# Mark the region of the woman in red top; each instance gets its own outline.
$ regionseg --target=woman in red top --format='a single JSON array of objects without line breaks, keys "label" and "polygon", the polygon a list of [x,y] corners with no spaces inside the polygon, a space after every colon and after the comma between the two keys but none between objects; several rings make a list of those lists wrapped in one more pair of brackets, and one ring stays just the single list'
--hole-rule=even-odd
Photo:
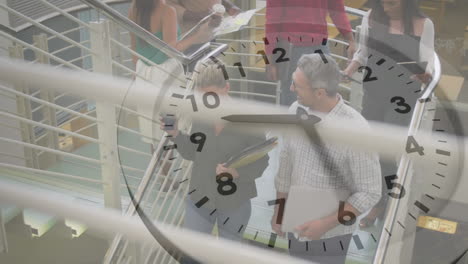
[{"label": "woman in red top", "polygon": [[[326,17],[329,14],[338,29],[350,45],[348,49],[348,57],[352,59],[355,49],[354,39],[349,21],[346,14],[343,0],[268,0],[266,4],[266,23],[265,27],[266,35],[266,52],[270,57],[271,64],[267,64],[267,74],[270,79],[275,81],[281,79],[281,90],[280,103],[283,105],[291,105],[296,99],[295,94],[289,90],[291,83],[291,76],[301,55],[313,53],[318,49],[325,53],[329,53],[327,45],[328,34]],[[277,61],[279,57],[284,53],[284,58],[289,58],[289,62],[281,62]]]}]

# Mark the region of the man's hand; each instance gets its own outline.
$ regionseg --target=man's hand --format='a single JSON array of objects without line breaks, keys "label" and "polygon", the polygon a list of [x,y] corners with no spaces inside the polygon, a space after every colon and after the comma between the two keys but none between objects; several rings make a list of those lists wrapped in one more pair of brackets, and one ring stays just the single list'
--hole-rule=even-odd
[{"label": "man's hand", "polygon": [[278,81],[277,66],[272,64],[267,64],[266,66],[266,70],[267,78],[272,81]]},{"label": "man's hand", "polygon": [[238,7],[234,5],[235,6],[233,6],[227,10],[228,15],[231,16],[237,16],[240,12],[241,14],[241,9]]},{"label": "man's hand", "polygon": [[307,238],[311,240],[318,240],[328,231],[328,227],[324,222],[324,220],[318,219],[320,220],[315,220],[309,221],[295,228],[295,231],[298,233],[299,237],[303,237]]},{"label": "man's hand", "polygon": [[424,73],[422,74],[416,74],[411,76],[410,78],[413,80],[418,80],[425,84],[427,84],[432,81],[432,75],[429,73]]},{"label": "man's hand", "polygon": [[220,175],[222,173],[228,173],[235,179],[239,178],[239,175],[236,169],[232,168],[227,168],[223,166],[226,164],[218,164],[216,168],[216,175]]},{"label": "man's hand", "polygon": [[347,50],[347,54],[349,62],[351,62],[354,56],[354,54],[356,51],[356,45],[354,41],[350,42],[349,41],[349,46]]},{"label": "man's hand", "polygon": [[282,225],[277,223],[277,214],[278,212],[275,208],[275,212],[272,217],[271,221],[271,225],[272,229],[275,233],[281,237],[284,237],[285,235],[285,234],[282,230]]},{"label": "man's hand", "polygon": [[165,131],[170,135],[173,137],[177,137],[177,136],[179,133],[178,127],[177,125],[177,121],[175,120],[173,124],[166,124],[165,125],[164,120],[161,116],[160,121],[160,129]]}]

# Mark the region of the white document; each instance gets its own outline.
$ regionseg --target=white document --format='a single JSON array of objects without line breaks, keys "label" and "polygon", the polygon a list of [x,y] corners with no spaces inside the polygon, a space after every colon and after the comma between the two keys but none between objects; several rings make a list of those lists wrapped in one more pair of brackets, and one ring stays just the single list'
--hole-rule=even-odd
[{"label": "white document", "polygon": [[238,31],[243,27],[247,25],[253,16],[259,9],[254,9],[244,12],[241,13],[236,16],[235,17],[231,16],[224,17],[222,21],[220,26],[214,30],[215,36],[217,36],[221,35]]},{"label": "white document", "polygon": [[338,211],[340,201],[346,201],[350,195],[350,191],[337,189],[331,190],[316,189],[306,186],[291,186],[285,206],[285,209],[282,224],[282,231],[294,233],[294,229],[298,226],[312,220],[316,220],[327,216],[334,212]]}]

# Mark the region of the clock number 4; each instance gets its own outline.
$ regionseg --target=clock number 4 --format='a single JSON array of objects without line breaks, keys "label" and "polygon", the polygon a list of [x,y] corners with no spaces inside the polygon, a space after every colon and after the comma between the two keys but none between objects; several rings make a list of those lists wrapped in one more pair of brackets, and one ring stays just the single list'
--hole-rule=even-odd
[{"label": "clock number 4", "polygon": [[[206,108],[212,109],[217,108],[220,104],[220,99],[218,95],[214,92],[207,92],[203,94],[203,102]],[[193,111],[196,112],[198,111],[198,107],[195,99],[195,95],[192,94],[187,96],[186,99],[190,99],[192,104]],[[209,96],[213,97],[214,101],[214,103],[210,103],[208,100]]]},{"label": "clock number 4", "polygon": [[397,179],[399,178],[395,175],[388,175],[390,176],[385,176],[385,180],[387,187],[387,189],[392,190],[390,189],[396,188],[400,190],[400,192],[399,194],[395,193],[388,193],[389,196],[396,199],[400,199],[403,198],[406,192],[404,188],[401,184],[392,182]]},{"label": "clock number 4", "polygon": [[394,96],[396,97],[392,97],[390,101],[392,103],[396,103],[397,107],[398,106],[403,108],[399,108],[393,109],[397,112],[403,114],[409,113],[411,111],[411,107],[410,105],[406,103],[404,98],[399,96]]},{"label": "clock number 4", "polygon": [[408,154],[416,152],[421,156],[425,155],[424,154],[424,148],[418,144],[414,137],[412,136],[408,136],[408,137],[406,145],[406,151]]}]

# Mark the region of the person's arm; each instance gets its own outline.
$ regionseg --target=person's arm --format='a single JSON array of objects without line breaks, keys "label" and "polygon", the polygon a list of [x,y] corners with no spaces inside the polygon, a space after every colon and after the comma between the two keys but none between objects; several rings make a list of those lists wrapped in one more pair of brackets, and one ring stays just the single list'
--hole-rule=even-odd
[{"label": "person's arm", "polygon": [[[134,9],[135,11],[133,4],[129,7],[128,17],[130,20],[135,22],[136,19],[135,18]],[[131,32],[130,31],[131,45],[131,49],[135,51],[136,49],[136,39],[135,35]],[[138,59],[137,56],[136,56],[132,54],[132,60],[134,64],[136,64]]]},{"label": "person's arm", "polygon": [[225,8],[227,13],[231,16],[235,16],[241,12],[241,9],[231,2],[232,1],[226,0],[222,0],[222,4]]},{"label": "person's arm", "polygon": [[191,46],[195,44],[203,43],[209,41],[212,35],[212,29],[209,28],[208,23],[201,25],[199,29],[194,33],[189,35],[182,40],[178,41],[177,34],[177,25],[178,27],[177,19],[177,15],[174,7],[166,6],[163,19],[163,41],[169,45],[182,52],[186,50]]},{"label": "person's arm", "polygon": [[[263,156],[263,157],[256,161],[241,167],[237,169],[237,171],[239,175],[239,181],[242,182],[251,182],[255,180],[257,178],[261,177],[264,171],[268,165],[269,157],[268,155]],[[249,146],[254,145],[266,140],[265,136],[264,135],[256,137],[251,137],[253,136],[249,135]]]},{"label": "person's arm", "polygon": [[[344,204],[342,211],[336,211],[329,215],[320,219],[309,221],[297,227],[296,230],[301,237],[307,237],[310,239],[320,239],[325,233],[339,225],[351,221],[355,222],[357,217],[361,214],[372,208],[380,200],[382,193],[381,187],[382,181],[380,166],[377,154],[371,154],[352,150],[348,150],[347,153],[349,166],[350,170],[349,174],[350,178],[347,181],[347,189],[351,191],[351,195]],[[354,215],[353,221],[349,213],[350,213]]]},{"label": "person's arm", "polygon": [[265,46],[265,50],[268,55],[271,54],[273,49],[275,48],[274,43],[276,43],[276,37],[278,37],[278,33],[280,32],[280,28],[282,21],[283,8],[288,8],[285,6],[283,6],[283,0],[267,0],[266,4],[265,37],[267,38],[270,44]]},{"label": "person's arm", "polygon": [[382,178],[380,164],[378,156],[376,153],[369,153],[352,149],[348,149],[348,162],[350,169],[350,177],[348,178],[348,189],[352,192],[351,196],[347,199],[347,202],[360,213],[362,213],[372,208],[380,200],[382,193]]},{"label": "person's arm", "polygon": [[345,74],[350,77],[357,71],[359,67],[367,63],[368,51],[367,44],[368,46],[369,23],[369,15],[371,11],[369,11],[363,18],[361,24],[359,35],[359,38],[357,50],[354,54],[353,58],[351,62],[344,71],[344,75]]},{"label": "person's arm", "polygon": [[[280,140],[280,144],[278,144],[279,149],[279,165],[278,172],[276,176],[274,181],[277,194],[276,199],[285,199],[284,202],[285,203],[287,198],[291,182],[291,177],[293,170],[293,166],[292,159],[287,140],[284,136]],[[273,230],[280,236],[285,236],[281,229],[282,223],[282,219],[278,222],[278,213],[285,213],[279,211],[279,204],[277,204],[274,209],[274,213],[271,220],[271,225]],[[284,205],[283,208],[284,211]]]},{"label": "person's arm", "polygon": [[426,18],[424,22],[423,30],[421,35],[420,44],[420,61],[427,61],[428,63],[424,74],[419,74],[415,76],[418,79],[424,83],[428,84],[431,80],[434,67],[434,37],[435,39],[434,30],[434,25],[430,18]]},{"label": "person's arm", "polygon": [[328,11],[333,22],[344,38],[349,44],[349,47],[347,51],[349,60],[351,60],[353,55],[356,51],[354,38],[349,20],[347,15],[345,11],[344,2],[343,0],[336,0],[332,1],[328,1]]}]

